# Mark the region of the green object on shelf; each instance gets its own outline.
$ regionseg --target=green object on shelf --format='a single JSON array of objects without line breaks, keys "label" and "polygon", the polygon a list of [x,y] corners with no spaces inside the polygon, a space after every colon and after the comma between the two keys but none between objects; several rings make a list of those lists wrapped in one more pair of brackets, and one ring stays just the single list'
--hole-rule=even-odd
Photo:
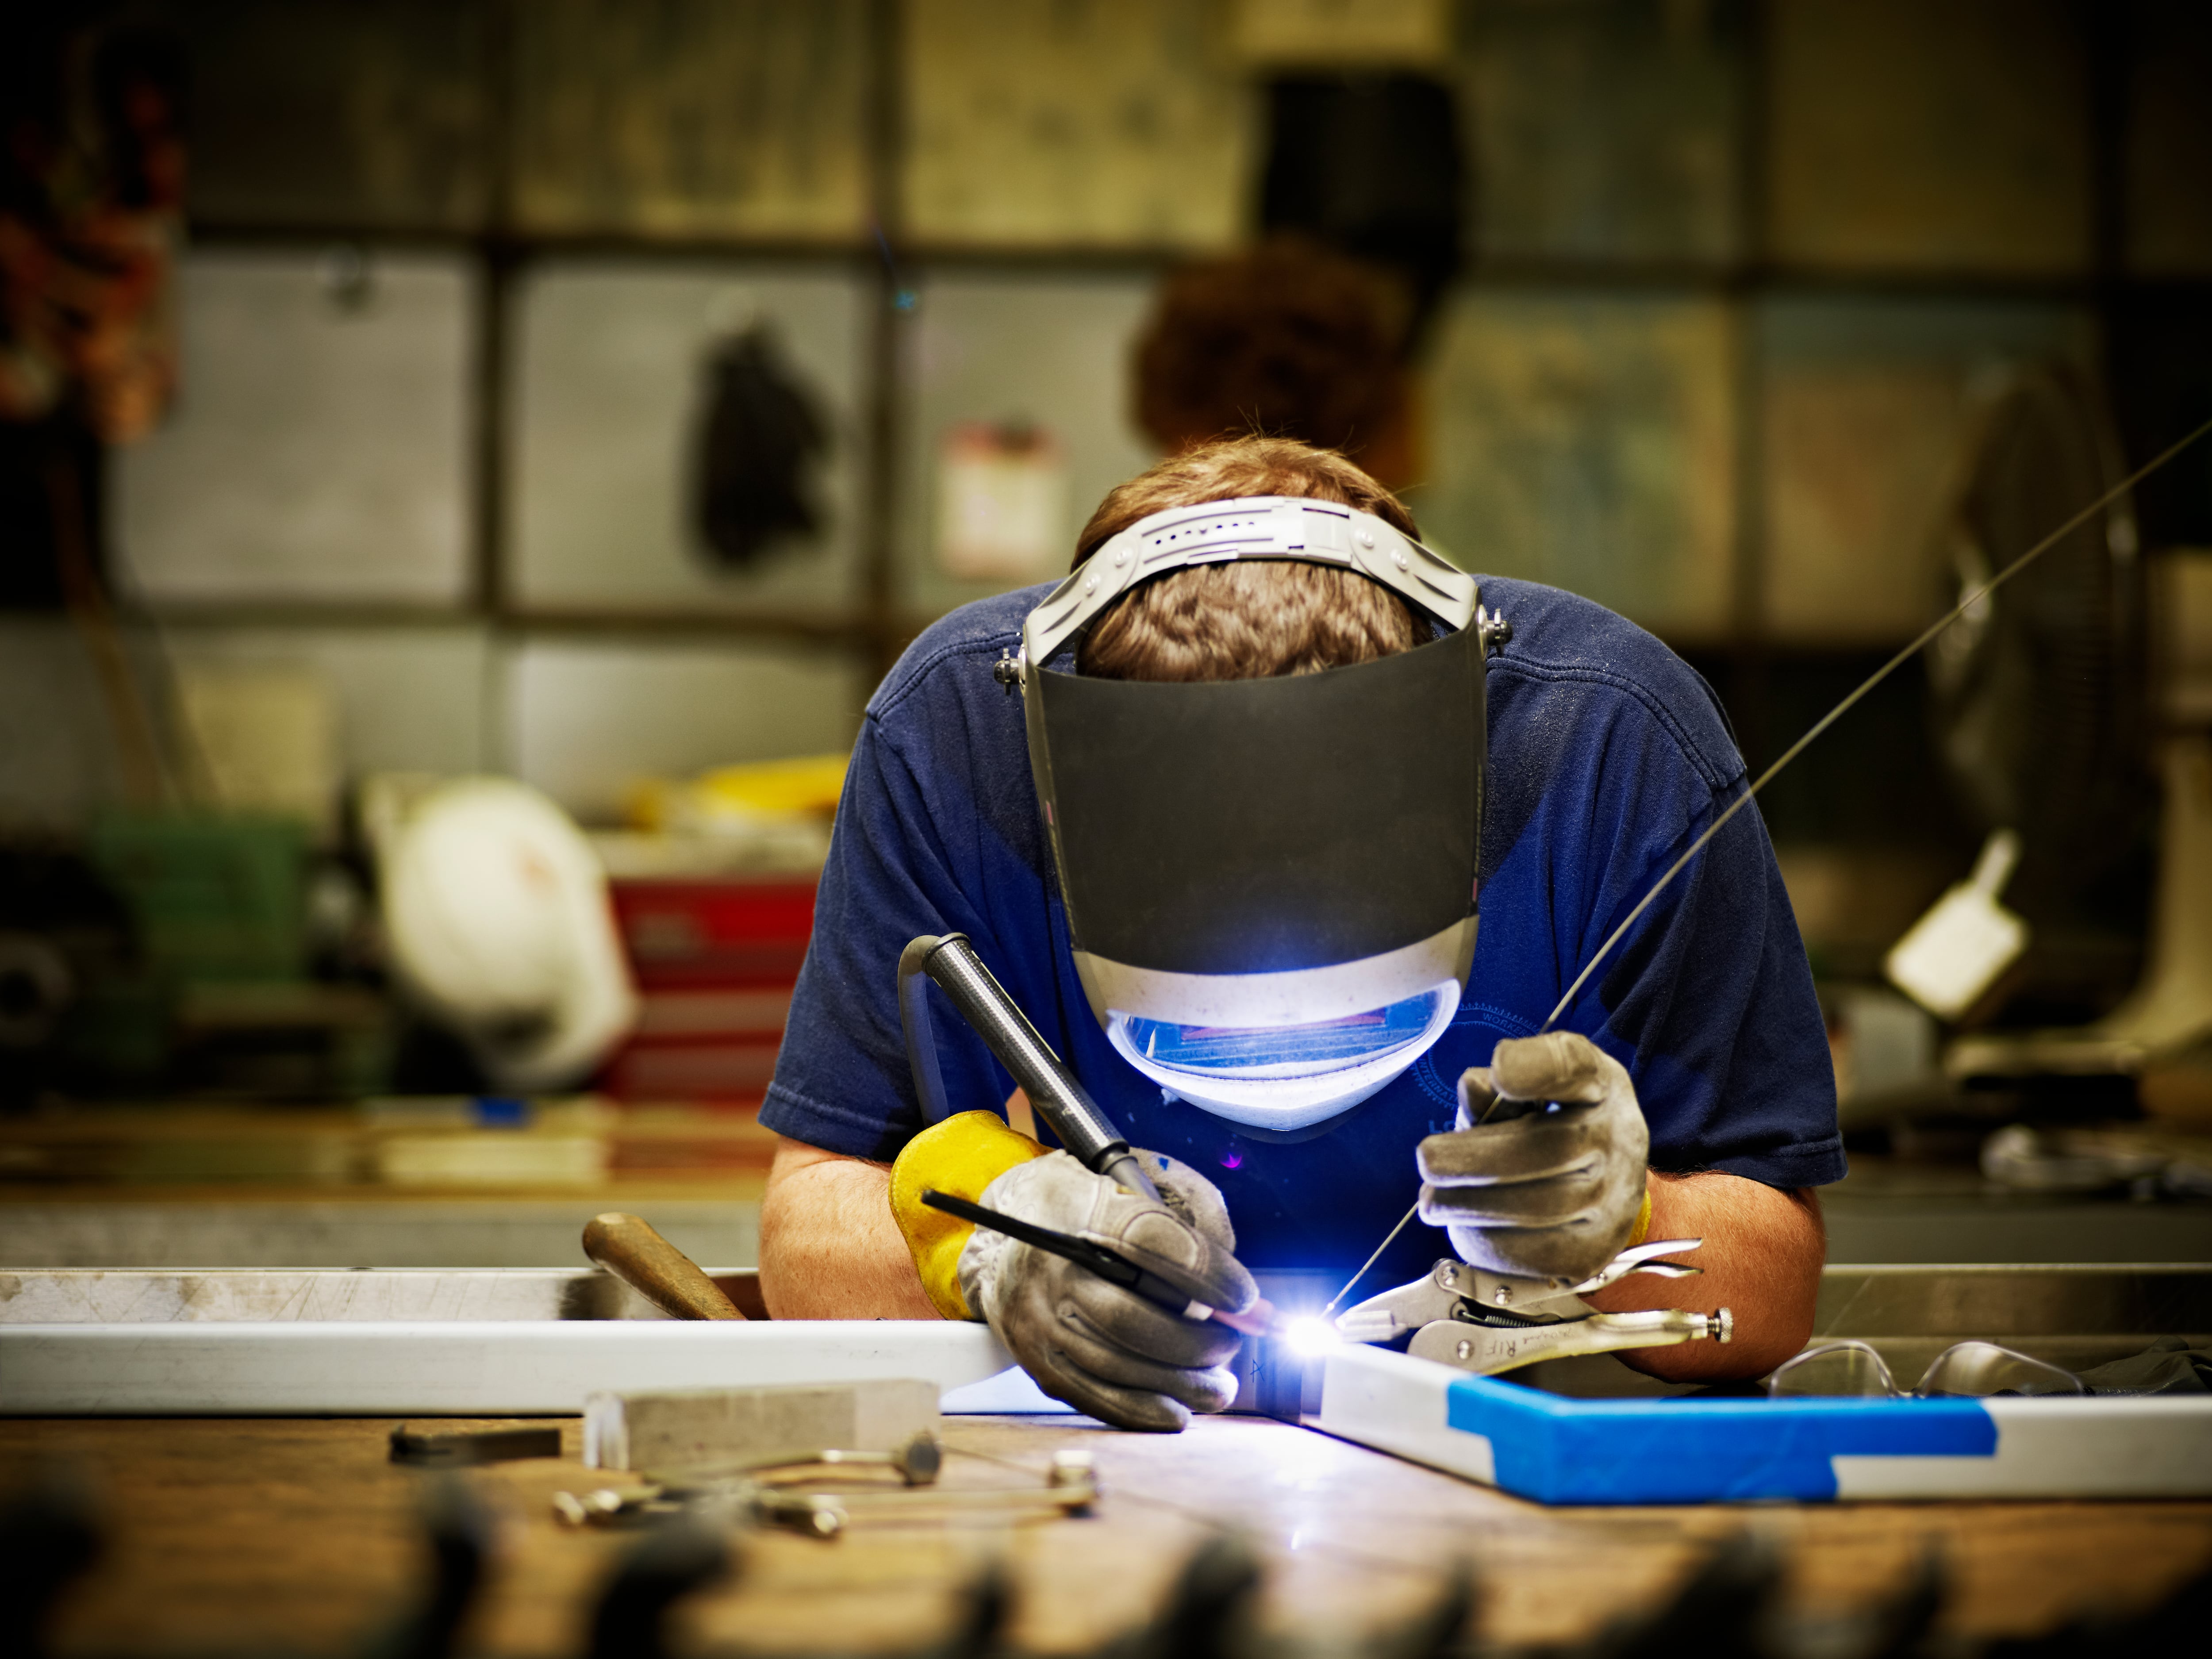
[{"label": "green object on shelf", "polygon": [[60,1042],[73,1076],[95,1088],[149,1088],[158,1085],[171,1053],[174,989],[158,975],[142,974],[101,978],[88,985],[64,1018]]},{"label": "green object on shelf", "polygon": [[89,851],[94,863],[125,896],[137,920],[149,965],[179,980],[289,979],[301,974],[305,962],[305,878],[308,833],[305,824],[283,817],[183,811],[104,813],[91,827]]}]

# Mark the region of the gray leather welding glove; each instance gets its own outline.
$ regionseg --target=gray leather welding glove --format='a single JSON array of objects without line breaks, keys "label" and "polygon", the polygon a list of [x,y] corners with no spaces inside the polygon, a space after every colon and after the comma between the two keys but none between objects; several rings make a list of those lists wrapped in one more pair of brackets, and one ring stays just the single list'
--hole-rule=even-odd
[{"label": "gray leather welding glove", "polygon": [[[1176,1432],[1188,1425],[1191,1413],[1222,1411],[1235,1398],[1236,1382],[1224,1365],[1238,1346],[1239,1334],[1216,1321],[1182,1317],[1067,1261],[979,1225],[962,1252],[957,1271],[962,1293],[1045,1393],[1102,1420],[1127,1429]],[[987,1207],[1105,1246],[1169,1281],[1206,1306],[1241,1313],[1257,1299],[1256,1285],[1233,1255],[1235,1241],[1224,1200],[1210,1182],[1175,1159],[1144,1151],[1136,1154],[1166,1200],[1157,1204],[1091,1170],[1062,1151],[1008,1169],[984,1188],[978,1200]]]},{"label": "gray leather welding glove", "polygon": [[1460,1079],[1457,1127],[1422,1140],[1418,1150],[1421,1219],[1444,1226],[1461,1259],[1491,1271],[1575,1283],[1595,1273],[1629,1243],[1643,1214],[1650,1136],[1629,1074],[1620,1064],[1581,1035],[1557,1032],[1497,1044],[1490,1067],[1468,1069]]}]

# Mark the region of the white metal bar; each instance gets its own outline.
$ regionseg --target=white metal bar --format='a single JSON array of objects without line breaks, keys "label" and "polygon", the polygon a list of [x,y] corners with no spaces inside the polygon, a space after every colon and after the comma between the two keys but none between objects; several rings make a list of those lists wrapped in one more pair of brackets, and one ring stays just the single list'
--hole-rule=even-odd
[{"label": "white metal bar", "polygon": [[490,1415],[579,1413],[591,1392],[921,1377],[939,1386],[946,1412],[1064,1411],[1040,1394],[983,1325],[953,1322],[831,1322],[507,1321],[0,1325],[0,1415]]}]

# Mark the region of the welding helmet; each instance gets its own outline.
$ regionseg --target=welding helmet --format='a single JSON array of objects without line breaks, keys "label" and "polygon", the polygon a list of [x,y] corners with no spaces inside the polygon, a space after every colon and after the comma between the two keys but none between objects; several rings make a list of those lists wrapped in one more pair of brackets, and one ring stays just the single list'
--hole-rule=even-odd
[{"label": "welding helmet", "polygon": [[[1032,774],[1065,903],[1079,982],[1115,1049],[1170,1095],[1240,1125],[1278,1133],[1304,1130],[1350,1109],[1404,1072],[1438,1038],[1455,1012],[1476,945],[1476,873],[1486,753],[1485,656],[1505,628],[1480,608],[1475,581],[1374,515],[1324,500],[1250,496],[1171,509],[1146,518],[1103,544],[1026,617],[1020,653],[1000,674],[1022,690]],[[1104,610],[1142,582],[1187,566],[1240,559],[1304,561],[1349,568],[1380,582],[1442,625],[1429,643],[1367,663],[1300,676],[1164,684],[1086,677],[1054,662]]]}]

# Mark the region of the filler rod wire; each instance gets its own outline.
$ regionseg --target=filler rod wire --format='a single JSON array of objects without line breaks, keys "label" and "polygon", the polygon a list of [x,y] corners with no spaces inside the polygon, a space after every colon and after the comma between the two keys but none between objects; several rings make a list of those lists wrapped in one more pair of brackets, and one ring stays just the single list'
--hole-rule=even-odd
[{"label": "filler rod wire", "polygon": [[1951,624],[2075,529],[2212,429],[2209,419],[2087,505],[1966,595],[1952,610],[1929,625],[1838,703],[1765,769],[1665,872],[1601,945],[1553,1009],[1537,1034],[1551,1030],[1587,981],[1641,915],[1700,850],[1787,765],[1844,714]]},{"label": "filler rod wire", "polygon": [[[2211,431],[2212,420],[2207,420],[2089,503],[1961,599],[1958,605],[1925,629],[1819,720],[1774,761],[1739,795],[1666,871],[1602,943],[1558,1001],[1535,1035],[1551,1030],[1589,979],[1640,917],[1699,852],[1791,762],[1848,711],[1954,623],[2071,532]],[[1324,1316],[1332,1311],[1418,1212],[1418,1201],[1327,1307]]]},{"label": "filler rod wire", "polygon": [[1415,1205],[1408,1210],[1382,1243],[1340,1291],[1324,1307],[1320,1316],[1325,1320],[1332,1316],[1339,1304],[1412,1220],[1419,1211],[1418,1199]]}]

